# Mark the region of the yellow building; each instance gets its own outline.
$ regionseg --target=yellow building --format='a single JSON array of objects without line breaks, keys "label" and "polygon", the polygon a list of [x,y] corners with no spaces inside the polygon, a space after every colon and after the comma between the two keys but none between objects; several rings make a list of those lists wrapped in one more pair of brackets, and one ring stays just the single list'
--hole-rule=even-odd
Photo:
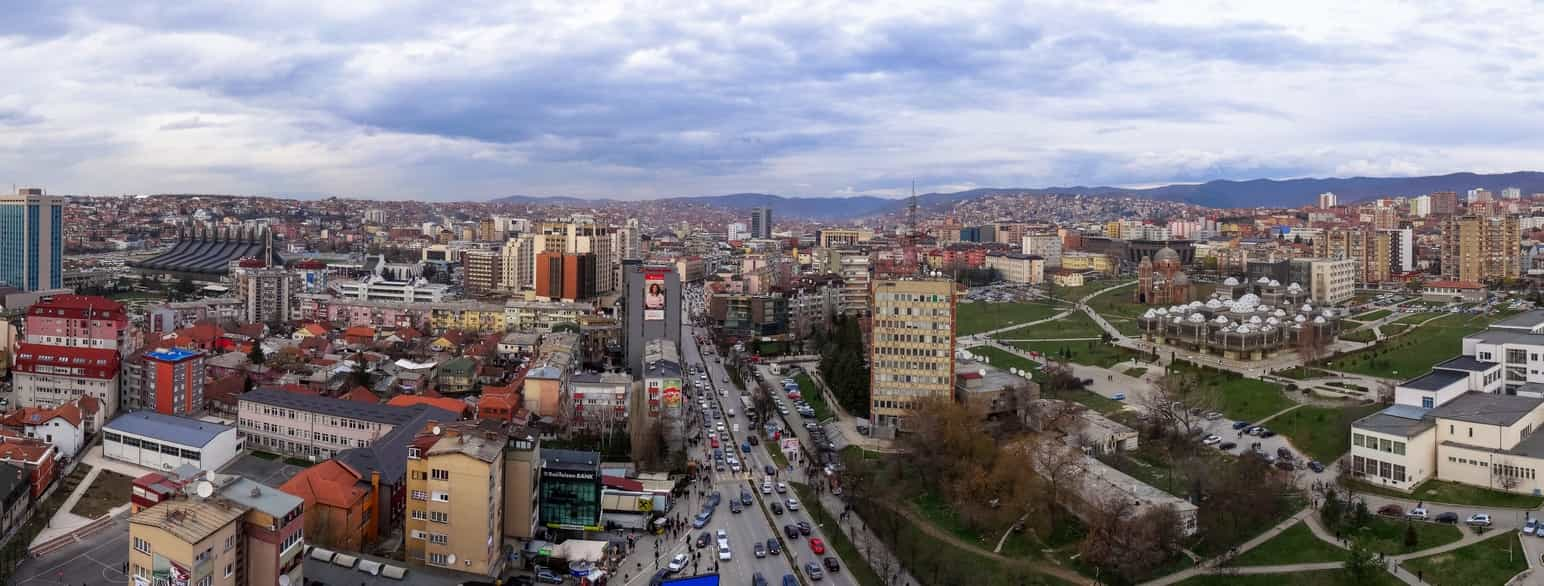
[{"label": "yellow building", "polygon": [[1447,218],[1442,226],[1441,268],[1442,276],[1448,279],[1476,283],[1519,277],[1521,273],[1521,237],[1519,221],[1516,217],[1488,217],[1465,216]]},{"label": "yellow building", "polygon": [[1093,271],[1108,275],[1114,274],[1118,266],[1110,255],[1084,252],[1063,252],[1061,258],[1061,269],[1073,271]]},{"label": "yellow building", "polygon": [[506,312],[504,304],[467,302],[438,303],[432,307],[430,318],[433,327],[441,330],[456,329],[466,331],[506,331]]},{"label": "yellow building", "polygon": [[502,569],[504,451],[508,437],[503,432],[481,429],[473,422],[444,423],[415,439],[408,449],[406,517],[407,557],[410,562],[488,576],[498,575]]},{"label": "yellow building", "polygon": [[153,505],[133,514],[130,525],[129,575],[152,584],[183,584],[203,586],[274,586],[303,583],[304,508],[302,499],[245,478],[234,478],[217,488],[208,483],[201,483],[215,490],[209,497],[182,495]]},{"label": "yellow building", "polygon": [[871,381],[871,412],[876,433],[891,434],[905,426],[905,419],[912,415],[921,400],[932,397],[952,397],[954,376],[955,283],[948,280],[907,280],[874,280],[872,291],[872,338],[870,346]]}]

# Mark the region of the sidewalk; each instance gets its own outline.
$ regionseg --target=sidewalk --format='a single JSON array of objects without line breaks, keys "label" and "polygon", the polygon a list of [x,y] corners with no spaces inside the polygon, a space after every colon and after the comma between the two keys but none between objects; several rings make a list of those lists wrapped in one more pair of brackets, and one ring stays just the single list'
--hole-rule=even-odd
[{"label": "sidewalk", "polygon": [[[135,478],[152,471],[151,470],[103,457],[101,442],[92,445],[78,463],[92,468],[51,519],[47,527],[40,532],[29,545],[29,548],[70,533],[95,521],[72,513],[72,509],[104,469]],[[126,502],[111,509],[107,516],[117,515],[130,508],[130,502]]]}]

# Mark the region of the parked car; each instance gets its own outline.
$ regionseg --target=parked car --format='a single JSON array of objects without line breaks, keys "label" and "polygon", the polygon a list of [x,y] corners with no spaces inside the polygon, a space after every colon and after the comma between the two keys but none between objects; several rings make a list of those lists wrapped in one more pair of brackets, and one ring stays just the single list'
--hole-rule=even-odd
[{"label": "parked car", "polygon": [[1277,454],[1280,459],[1285,460],[1290,460],[1294,458],[1293,454],[1288,448],[1284,447],[1279,447],[1277,450]]},{"label": "parked car", "polygon": [[696,541],[696,547],[700,549],[707,547],[712,540],[710,533],[703,531],[698,537]]},{"label": "parked car", "polygon": [[1407,518],[1418,520],[1428,520],[1429,518],[1428,510],[1424,507],[1416,507],[1406,513]]},{"label": "parked car", "polygon": [[1208,411],[1202,416],[1207,420],[1214,420],[1218,419],[1222,417],[1222,413],[1215,411]]},{"label": "parked car", "polygon": [[1232,429],[1237,430],[1243,429],[1250,426],[1250,422],[1243,421],[1239,421],[1232,424]]},{"label": "parked car", "polygon": [[1308,463],[1308,468],[1312,470],[1315,473],[1321,473],[1325,471],[1325,466],[1320,462],[1315,460]]},{"label": "parked car", "polygon": [[1229,451],[1237,447],[1237,444],[1233,442],[1223,442],[1217,445],[1218,450]]},{"label": "parked car", "polygon": [[1400,505],[1394,504],[1389,504],[1378,508],[1377,510],[1377,514],[1382,515],[1398,517],[1404,515],[1404,510]]},{"label": "parked car", "polygon": [[1465,523],[1471,526],[1490,526],[1492,523],[1490,515],[1483,513],[1476,513],[1469,516]]},{"label": "parked car", "polygon": [[1272,431],[1267,428],[1261,428],[1261,433],[1260,431],[1259,437],[1264,438],[1269,438],[1277,435],[1276,432]]},{"label": "parked car", "polygon": [[1453,512],[1444,512],[1436,516],[1435,520],[1440,523],[1456,524],[1458,521],[1458,514]]},{"label": "parked car", "polygon": [[1213,434],[1208,434],[1203,438],[1201,443],[1204,445],[1215,445],[1221,442],[1221,437],[1217,435]]},{"label": "parked car", "polygon": [[1537,520],[1530,518],[1525,524],[1521,531],[1525,535],[1534,535],[1535,531],[1538,526]]},{"label": "parked car", "polygon": [[538,582],[556,584],[560,584],[564,581],[562,576],[545,567],[538,567],[534,573],[535,578]]}]

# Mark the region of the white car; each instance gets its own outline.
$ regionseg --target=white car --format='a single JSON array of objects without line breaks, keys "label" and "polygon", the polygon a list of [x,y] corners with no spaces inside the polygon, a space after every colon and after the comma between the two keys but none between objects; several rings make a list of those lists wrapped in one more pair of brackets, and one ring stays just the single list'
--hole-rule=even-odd
[{"label": "white car", "polygon": [[1203,445],[1208,445],[1208,446],[1217,444],[1221,442],[1221,437],[1215,434],[1208,434],[1202,441]]},{"label": "white car", "polygon": [[1478,513],[1470,515],[1466,521],[1466,525],[1477,526],[1489,526],[1492,522],[1490,516],[1485,513]]},{"label": "white car", "polygon": [[689,564],[689,558],[685,553],[674,556],[667,566],[667,570],[672,573],[676,573],[681,571]]},{"label": "white car", "polygon": [[1407,518],[1422,520],[1427,520],[1429,516],[1428,510],[1423,507],[1419,507],[1409,510],[1406,514]]},{"label": "white car", "polygon": [[730,561],[732,558],[732,554],[730,548],[724,544],[720,544],[719,551],[719,559],[722,561]]},{"label": "white car", "polygon": [[762,494],[771,494],[773,491],[773,485],[769,482],[762,482],[760,489]]},{"label": "white car", "polygon": [[794,498],[790,497],[786,499],[786,505],[787,509],[791,511],[795,511],[799,510],[800,506],[799,501]]}]

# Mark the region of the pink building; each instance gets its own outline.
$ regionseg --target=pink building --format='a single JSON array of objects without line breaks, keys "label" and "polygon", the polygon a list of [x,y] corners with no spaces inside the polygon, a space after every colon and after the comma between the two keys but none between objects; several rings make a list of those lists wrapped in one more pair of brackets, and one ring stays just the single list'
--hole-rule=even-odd
[{"label": "pink building", "polygon": [[107,349],[127,353],[133,350],[133,338],[130,334],[127,314],[122,304],[101,296],[57,295],[45,301],[34,304],[28,308],[25,323],[25,342],[42,345]]}]

